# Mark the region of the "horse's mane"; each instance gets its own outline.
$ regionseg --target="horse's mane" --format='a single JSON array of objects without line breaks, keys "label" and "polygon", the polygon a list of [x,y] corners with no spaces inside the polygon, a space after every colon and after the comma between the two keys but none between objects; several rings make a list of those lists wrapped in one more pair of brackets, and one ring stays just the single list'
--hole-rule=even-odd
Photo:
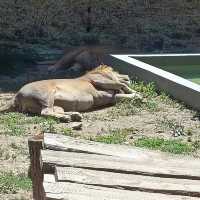
[{"label": "horse's mane", "polygon": [[89,74],[100,73],[104,73],[113,72],[114,71],[112,67],[102,64],[103,65],[100,65],[94,69],[86,73]]}]

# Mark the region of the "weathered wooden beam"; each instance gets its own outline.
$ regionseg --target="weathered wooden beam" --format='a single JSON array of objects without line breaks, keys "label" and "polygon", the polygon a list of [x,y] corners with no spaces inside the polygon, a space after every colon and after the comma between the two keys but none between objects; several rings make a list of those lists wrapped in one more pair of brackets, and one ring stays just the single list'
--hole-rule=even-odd
[{"label": "weathered wooden beam", "polygon": [[44,145],[46,149],[50,149],[58,151],[62,151],[82,153],[92,154],[107,155],[114,156],[122,158],[130,158],[133,162],[138,163],[144,163],[151,164],[155,166],[171,166],[175,168],[184,167],[190,169],[198,169],[200,165],[200,159],[196,159],[193,157],[185,156],[177,155],[179,156],[171,155],[166,153],[153,151],[149,150],[126,145],[111,144],[107,144],[76,138],[71,137],[57,134],[44,133]]},{"label": "weathered wooden beam", "polygon": [[173,178],[193,179],[200,180],[200,168],[195,166],[191,167],[191,168],[187,166],[187,163],[182,165],[177,165],[175,162],[174,165],[167,164],[164,160],[155,162],[148,161],[148,162],[141,160],[137,162],[133,159],[124,158],[111,156],[91,154],[80,153],[68,152],[58,151],[46,150],[42,150],[41,153],[43,164],[45,166],[53,165],[62,166],[69,166],[73,167],[89,169],[93,169],[101,171],[109,171],[130,174],[137,174],[149,176],[153,176]]},{"label": "weathered wooden beam", "polygon": [[46,194],[46,200],[173,200],[196,200],[200,198],[196,197],[190,197],[174,195],[170,195],[155,193],[146,192],[134,191],[123,190],[119,189],[109,188],[104,187],[87,185],[74,183],[58,182],[54,183],[44,183],[44,186]]},{"label": "weathered wooden beam", "polygon": [[37,136],[36,137],[30,138],[28,141],[30,158],[31,164],[30,173],[32,181],[33,197],[34,200],[44,200],[44,196],[43,181],[43,172],[41,164],[41,149],[43,149],[43,139]]},{"label": "weathered wooden beam", "polygon": [[100,186],[118,189],[119,188],[126,190],[134,191],[138,191],[158,193],[189,196],[200,197],[200,186],[199,188],[200,181],[198,180],[176,179],[168,178],[154,177],[138,175],[117,173],[101,171],[83,169],[79,168],[67,167],[56,167],[56,180],[59,182],[71,182],[84,184],[89,185]]},{"label": "weathered wooden beam", "polygon": [[130,147],[126,145],[111,144],[107,144],[91,141],[78,138],[79,139],[75,138],[58,134],[56,134],[44,133],[44,144],[45,148],[59,151],[78,152],[94,154],[110,155],[114,156],[132,158],[132,159],[141,160],[148,160],[152,159],[151,156],[155,159],[159,159],[161,154],[156,152],[143,150],[142,149]]},{"label": "weathered wooden beam", "polygon": [[55,183],[56,182],[54,174],[44,174],[44,178],[43,182],[48,182]]}]

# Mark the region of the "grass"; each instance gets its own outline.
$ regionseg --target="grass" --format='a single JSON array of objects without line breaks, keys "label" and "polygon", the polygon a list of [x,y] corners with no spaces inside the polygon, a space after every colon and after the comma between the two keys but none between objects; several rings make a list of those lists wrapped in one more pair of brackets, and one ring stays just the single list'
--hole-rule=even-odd
[{"label": "grass", "polygon": [[116,106],[114,106],[110,113],[110,115],[113,119],[114,118],[117,116],[126,116],[133,115],[143,110],[147,110],[151,112],[155,112],[159,110],[158,104],[156,98],[158,95],[156,91],[155,85],[152,83],[146,84],[143,82],[132,82],[130,87],[134,90],[142,94],[143,98],[142,100],[138,99],[131,99],[133,100],[128,99],[124,99],[117,103]]},{"label": "grass", "polygon": [[119,129],[115,129],[117,130],[112,130],[111,133],[104,135],[98,135],[94,138],[92,139],[96,141],[96,142],[100,142],[108,144],[121,144],[127,141],[126,140],[126,139],[128,135],[128,131],[127,130],[123,130],[123,131]]},{"label": "grass", "polygon": [[160,150],[160,151],[172,153],[177,154],[187,154],[193,152],[194,148],[193,149],[193,145],[186,143],[183,142],[179,140],[168,140],[161,138],[153,138],[144,137],[137,139],[134,143],[134,144],[137,148],[138,147],[146,148],[154,150]]},{"label": "grass", "polygon": [[179,109],[182,110],[185,108],[185,104],[184,103],[172,98],[166,91],[157,91],[155,84],[153,82],[146,84],[144,82],[140,81],[133,81],[130,87],[138,92],[142,93],[143,96],[145,100],[147,101],[143,102],[143,109],[144,109],[155,112],[159,110],[158,105],[157,107],[158,102],[162,102],[162,103],[170,105]]},{"label": "grass", "polygon": [[[135,132],[134,128],[129,128],[131,129],[119,129],[113,130],[109,133],[101,135],[97,135],[91,138],[86,138],[84,139],[89,139],[96,142],[100,142],[108,144],[127,144],[132,145],[138,147],[154,150],[158,150],[175,154],[188,154],[193,152],[200,148],[200,142],[188,143],[178,140],[172,139],[170,140],[162,138],[155,137],[143,137],[135,139],[132,137]],[[130,138],[132,139],[134,140],[130,140]]]},{"label": "grass", "polygon": [[80,134],[76,135],[73,131],[67,128],[66,128],[65,132],[63,128],[63,130],[64,134],[69,136],[76,137],[80,137],[80,138],[102,143],[111,144],[128,144],[132,146],[154,150],[157,150],[174,154],[189,154],[195,152],[199,149],[200,149],[200,141],[196,141],[188,143],[189,142],[183,142],[180,138],[179,140],[175,139],[167,139],[156,137],[148,137],[135,138],[134,135],[137,137],[137,129],[132,128],[116,129],[112,130],[109,132],[105,134],[98,135],[92,136],[88,136]]},{"label": "grass", "polygon": [[[131,87],[134,90],[142,94],[143,98],[143,100],[139,102],[136,101],[135,106],[134,104],[132,105],[137,107],[141,110],[147,110],[153,112],[155,112],[159,110],[157,103],[156,98],[158,95],[156,88],[154,83],[150,83],[146,84],[143,82],[132,82]],[[128,105],[128,102],[127,103]]]},{"label": "grass", "polygon": [[10,152],[6,149],[4,147],[0,146],[0,160],[6,160],[10,159],[11,155],[10,157]]},{"label": "grass", "polygon": [[73,130],[70,128],[66,127],[61,130],[61,131],[64,135],[69,136],[73,136]]},{"label": "grass", "polygon": [[13,194],[18,193],[16,192],[20,190],[24,190],[28,191],[32,189],[32,183],[30,179],[24,175],[14,175],[13,173],[9,172],[0,172],[0,194]]},{"label": "grass", "polygon": [[144,98],[155,97],[158,95],[156,89],[155,85],[154,83],[150,83],[146,84],[142,81],[132,81],[131,85],[130,87],[134,90],[140,93],[142,93]]},{"label": "grass", "polygon": [[127,142],[130,135],[136,134],[136,129],[132,127],[128,128],[120,129],[116,129],[110,130],[110,132],[106,134],[97,135],[91,138],[92,137],[88,138],[84,138],[87,139],[94,141],[99,142],[100,142],[108,144],[122,144]]},{"label": "grass", "polygon": [[0,114],[0,125],[2,126],[3,132],[4,134],[13,136],[17,136],[24,135],[28,133],[28,129],[30,125],[35,125],[39,126],[42,131],[49,132],[55,132],[55,125],[57,124],[58,120],[50,117],[33,116],[29,116],[26,114],[10,112],[11,113]]},{"label": "grass", "polygon": [[177,120],[169,119],[165,116],[165,118],[164,116],[162,120],[161,118],[158,122],[158,127],[159,125],[162,129],[166,130],[170,130],[172,134],[172,135],[177,137],[178,136],[185,135],[186,130],[185,129],[184,125],[180,122],[175,121]]},{"label": "grass", "polygon": [[15,112],[8,112],[10,113],[1,114],[0,117],[0,123],[12,123],[16,124],[17,123],[19,125],[31,124],[44,123],[50,120],[57,122],[55,121],[58,121],[52,118],[48,118],[39,116],[29,116],[26,114]]},{"label": "grass", "polygon": [[135,99],[130,100],[124,99],[119,102],[113,107],[112,108],[111,113],[110,111],[110,116],[113,118],[115,118],[116,116],[120,117],[118,116],[126,116],[133,115],[139,112],[141,109],[142,102],[139,100],[133,100]]}]

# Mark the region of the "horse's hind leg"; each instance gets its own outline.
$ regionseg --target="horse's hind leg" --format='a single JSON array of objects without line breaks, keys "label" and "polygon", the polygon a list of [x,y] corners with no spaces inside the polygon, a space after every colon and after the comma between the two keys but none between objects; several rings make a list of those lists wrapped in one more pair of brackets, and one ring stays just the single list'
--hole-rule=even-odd
[{"label": "horse's hind leg", "polygon": [[134,92],[136,93],[128,94],[116,94],[115,97],[115,101],[117,102],[124,99],[131,99],[129,100],[133,99],[138,100],[142,100],[142,95],[138,94],[140,93]]},{"label": "horse's hind leg", "polygon": [[46,116],[51,116],[56,118],[64,122],[77,121],[81,121],[82,117],[80,113],[76,112],[64,112],[64,109],[62,107],[58,106],[54,106],[54,96],[56,92],[54,89],[49,95],[47,99],[42,104],[42,106],[41,115]]},{"label": "horse's hind leg", "polygon": [[70,116],[64,115],[64,109],[61,107],[54,106],[54,96],[56,91],[54,90],[49,93],[48,98],[44,99],[46,100],[41,101],[42,106],[41,113],[42,116],[49,116],[54,117],[60,120],[65,122],[69,122],[70,120]]},{"label": "horse's hind leg", "polygon": [[75,121],[80,122],[82,119],[82,117],[80,113],[76,112],[64,112],[64,109],[62,107],[54,106],[52,108],[48,107],[42,109],[41,114],[41,115],[45,116],[49,116],[54,117],[64,122],[68,122]]}]

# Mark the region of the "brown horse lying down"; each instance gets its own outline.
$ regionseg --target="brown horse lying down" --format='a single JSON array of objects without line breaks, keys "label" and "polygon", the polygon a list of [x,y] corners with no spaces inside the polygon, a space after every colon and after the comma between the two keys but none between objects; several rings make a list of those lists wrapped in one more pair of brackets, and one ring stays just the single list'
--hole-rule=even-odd
[{"label": "brown horse lying down", "polygon": [[18,92],[14,98],[12,103],[0,109],[1,112],[15,111],[27,113],[31,113],[40,114],[46,116],[52,116],[61,119],[65,121],[81,121],[81,116],[80,112],[91,110],[100,107],[115,103],[122,98],[126,98],[130,99],[135,98],[140,98],[142,97],[138,94],[128,86],[130,81],[128,75],[122,75],[116,72],[110,67],[104,65],[100,65],[100,66],[93,70],[78,78],[74,79],[60,79],[46,80],[30,83],[22,87]]},{"label": "brown horse lying down", "polygon": [[62,69],[76,68],[80,69],[83,71],[88,71],[98,66],[102,63],[104,54],[104,50],[103,47],[98,47],[92,46],[94,47],[82,47],[71,50],[69,51],[71,52],[66,52],[61,59],[60,59],[53,65],[47,68],[49,72],[54,72],[58,70],[64,68]]}]

